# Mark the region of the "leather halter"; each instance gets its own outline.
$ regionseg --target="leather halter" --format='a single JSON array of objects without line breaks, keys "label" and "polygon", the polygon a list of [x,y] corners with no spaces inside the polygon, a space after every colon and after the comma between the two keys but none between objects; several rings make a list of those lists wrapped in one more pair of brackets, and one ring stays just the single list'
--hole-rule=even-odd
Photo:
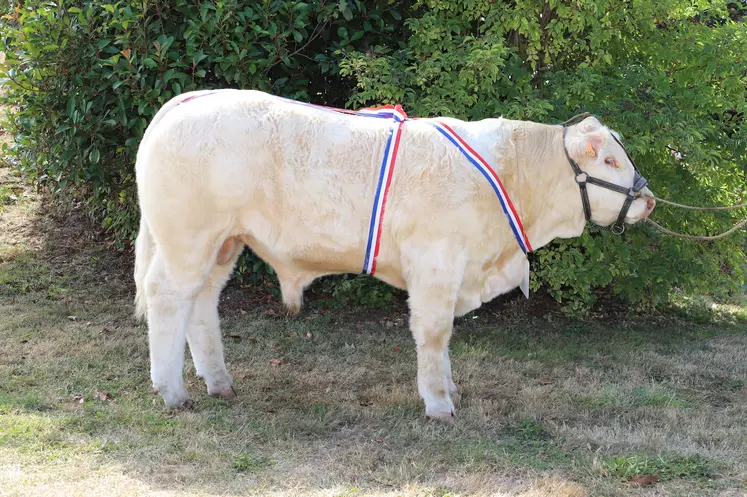
[{"label": "leather halter", "polygon": [[623,233],[625,229],[624,221],[628,211],[633,201],[641,195],[641,190],[647,186],[648,182],[639,172],[636,165],[621,142],[611,133],[610,133],[614,140],[618,143],[625,153],[628,159],[633,166],[635,172],[633,186],[628,188],[605,181],[589,175],[581,169],[579,165],[572,159],[568,151],[565,141],[568,127],[574,125],[591,116],[591,114],[585,113],[574,117],[562,124],[563,128],[563,145],[566,156],[575,174],[576,183],[579,185],[585,217],[587,222],[591,221],[591,209],[587,189],[587,184],[595,185],[623,194],[626,198],[617,219],[611,228],[612,232],[619,235]]}]

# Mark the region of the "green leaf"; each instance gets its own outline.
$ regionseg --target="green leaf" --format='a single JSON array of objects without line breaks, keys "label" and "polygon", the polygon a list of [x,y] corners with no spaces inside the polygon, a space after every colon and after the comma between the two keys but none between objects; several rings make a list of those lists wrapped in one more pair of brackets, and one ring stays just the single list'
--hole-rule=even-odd
[{"label": "green leaf", "polygon": [[340,0],[338,4],[338,8],[343,15],[344,19],[348,21],[352,20],[353,16],[351,9],[349,7],[347,0]]},{"label": "green leaf", "polygon": [[66,109],[68,117],[72,117],[75,110],[75,98],[74,96],[70,96],[67,101]]}]

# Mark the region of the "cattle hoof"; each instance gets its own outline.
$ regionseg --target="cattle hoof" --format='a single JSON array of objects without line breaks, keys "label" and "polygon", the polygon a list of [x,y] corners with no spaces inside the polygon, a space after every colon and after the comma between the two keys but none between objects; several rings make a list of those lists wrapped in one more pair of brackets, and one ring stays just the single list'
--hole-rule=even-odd
[{"label": "cattle hoof", "polygon": [[195,402],[191,399],[187,399],[177,405],[171,406],[170,407],[172,411],[189,411],[193,410],[196,406]]},{"label": "cattle hoof", "polygon": [[290,317],[294,317],[300,315],[301,305],[296,304],[292,303],[285,303],[284,306],[285,304],[286,315]]},{"label": "cattle hoof", "polygon": [[182,388],[174,390],[161,389],[154,387],[153,390],[159,394],[166,405],[171,408],[180,409],[184,406],[188,405],[192,402],[186,389]]},{"label": "cattle hoof", "polygon": [[220,390],[216,392],[209,394],[214,397],[219,398],[226,400],[231,400],[237,397],[237,395],[233,387],[229,387]]},{"label": "cattle hoof", "polygon": [[448,422],[453,421],[455,414],[454,406],[449,396],[445,396],[425,399],[426,415],[431,418],[440,421],[446,421]]},{"label": "cattle hoof", "polygon": [[436,404],[437,405],[426,406],[426,415],[432,419],[443,422],[453,422],[455,418],[455,412],[454,407],[449,398],[444,401]]},{"label": "cattle hoof", "polygon": [[436,413],[428,413],[427,415],[430,419],[441,422],[448,423],[453,423],[455,420],[455,414],[453,410],[448,412]]}]

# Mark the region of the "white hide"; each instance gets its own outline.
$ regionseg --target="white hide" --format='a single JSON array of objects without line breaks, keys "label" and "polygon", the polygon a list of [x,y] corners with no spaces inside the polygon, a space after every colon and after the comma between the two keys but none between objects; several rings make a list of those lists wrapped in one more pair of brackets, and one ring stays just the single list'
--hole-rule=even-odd
[{"label": "white hide", "polygon": [[[257,91],[222,90],[216,93],[196,92],[175,97],[160,110],[146,132],[137,155],[136,173],[142,220],[136,247],[137,309],[148,320],[153,384],[169,406],[189,401],[182,377],[184,344],[188,342],[199,375],[204,378],[211,394],[229,397],[234,395],[224,361],[217,312],[218,296],[244,243],[275,268],[281,283],[284,303],[297,312],[304,287],[317,277],[330,273],[361,272],[371,211],[382,155],[391,124],[389,120],[338,114],[288,102]],[[445,419],[455,412],[449,395],[455,390],[447,351],[453,319],[518,286],[525,276],[525,261],[492,188],[457,149],[424,120],[406,121],[385,212],[376,277],[409,292],[412,331],[418,351],[418,389],[430,417]],[[561,127],[500,119],[467,122],[443,119],[492,165],[509,192],[535,250],[555,238],[580,236],[585,226],[579,191],[564,153]],[[608,138],[610,131],[591,118],[569,129],[566,143],[571,154],[589,174],[630,187],[634,173],[621,148]],[[609,226],[615,219],[625,197],[590,185],[589,192],[595,222]],[[641,198],[632,204],[627,221],[634,222],[649,214],[653,204]],[[615,157],[615,168],[604,165],[605,157]],[[585,154],[591,141],[597,156]],[[179,103],[192,94],[205,96]]]}]

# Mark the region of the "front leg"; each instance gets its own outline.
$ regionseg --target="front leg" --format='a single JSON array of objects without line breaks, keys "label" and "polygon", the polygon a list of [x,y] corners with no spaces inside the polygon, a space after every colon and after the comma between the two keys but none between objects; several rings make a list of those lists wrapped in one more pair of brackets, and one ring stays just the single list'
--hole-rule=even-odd
[{"label": "front leg", "polygon": [[408,259],[407,273],[410,313],[410,327],[417,346],[418,376],[418,390],[425,403],[427,416],[440,420],[451,420],[456,413],[450,395],[456,391],[452,378],[448,347],[453,327],[454,311],[458,293],[464,273],[464,255],[446,241],[431,245],[423,251],[415,251]]},{"label": "front leg", "polygon": [[442,302],[431,301],[430,310],[411,304],[411,329],[416,343],[417,351],[418,371],[417,375],[418,385],[418,392],[425,402],[426,415],[434,419],[445,420],[452,418],[455,414],[454,406],[450,397],[452,386],[450,366],[448,355],[448,345],[452,329],[452,324],[447,312],[439,312],[432,306],[442,306]]}]

